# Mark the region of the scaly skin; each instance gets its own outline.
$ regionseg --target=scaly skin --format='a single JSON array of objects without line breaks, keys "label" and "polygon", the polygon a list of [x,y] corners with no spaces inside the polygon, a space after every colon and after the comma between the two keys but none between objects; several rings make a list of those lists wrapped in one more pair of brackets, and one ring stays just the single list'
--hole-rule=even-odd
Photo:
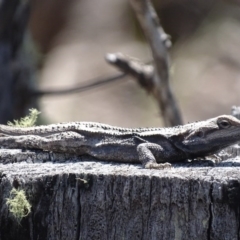
[{"label": "scaly skin", "polygon": [[2,125],[0,125],[0,147],[6,148],[42,149],[48,151],[73,153],[79,155],[87,154],[101,160],[123,162],[132,163],[141,162],[145,168],[166,168],[171,166],[171,162],[182,161],[186,159],[192,159],[207,156],[213,154],[226,147],[240,141],[240,121],[234,117],[226,115],[221,116],[203,121],[170,128],[135,128],[135,129],[115,127],[109,125],[89,122],[80,122],[53,124],[52,125],[26,128],[19,128]]}]

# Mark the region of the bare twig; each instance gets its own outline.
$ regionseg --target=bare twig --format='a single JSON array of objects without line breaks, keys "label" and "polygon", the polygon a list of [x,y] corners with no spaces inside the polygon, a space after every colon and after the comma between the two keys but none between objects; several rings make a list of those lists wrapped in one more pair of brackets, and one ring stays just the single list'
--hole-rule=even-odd
[{"label": "bare twig", "polygon": [[182,124],[182,121],[179,109],[169,84],[169,63],[168,48],[172,45],[168,35],[164,31],[160,25],[156,14],[149,0],[129,0],[133,8],[148,40],[151,48],[154,61],[154,65],[153,66],[141,63],[133,59],[120,54],[111,54],[107,55],[107,61],[116,66],[125,73],[104,79],[98,79],[91,83],[90,84],[73,86],[67,89],[53,90],[31,90],[31,96],[40,97],[46,95],[50,96],[53,95],[59,95],[85,91],[114,81],[124,77],[128,74],[132,75],[136,79],[138,80],[139,84],[149,92],[156,98],[163,116],[164,121],[166,126],[172,126]]},{"label": "bare twig", "polygon": [[126,76],[128,74],[124,73],[120,73],[120,74],[105,78],[101,79],[97,79],[89,81],[84,85],[83,84],[79,85],[71,86],[70,88],[64,89],[45,90],[35,89],[33,90],[32,88],[30,91],[30,95],[36,97],[49,96],[56,95],[60,95],[73,93],[86,91],[94,88],[97,87],[113,82],[122,78]]},{"label": "bare twig", "polygon": [[115,66],[120,70],[123,72],[127,73],[137,80],[140,85],[146,90],[149,92],[151,92],[154,86],[153,80],[154,70],[153,66],[152,65],[143,63],[136,59],[127,56],[122,54],[123,53],[118,53],[114,54],[107,54],[106,57],[106,61],[111,64]]},{"label": "bare twig", "polygon": [[154,83],[154,87],[152,89],[152,93],[158,101],[164,120],[166,126],[170,126],[182,124],[181,115],[177,104],[170,87],[169,82],[169,60],[168,49],[171,44],[170,40],[168,36],[160,25],[157,15],[152,5],[149,0],[129,0],[134,10],[142,28],[149,43],[151,48],[154,61],[154,75],[152,81]]}]

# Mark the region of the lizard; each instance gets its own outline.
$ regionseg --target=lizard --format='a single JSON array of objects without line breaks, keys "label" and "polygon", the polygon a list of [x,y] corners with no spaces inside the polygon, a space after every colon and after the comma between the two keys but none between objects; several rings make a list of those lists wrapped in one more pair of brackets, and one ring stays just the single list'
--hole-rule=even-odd
[{"label": "lizard", "polygon": [[143,167],[149,169],[157,169],[170,168],[172,162],[177,162],[211,155],[239,141],[240,139],[240,120],[230,115],[223,115],[203,121],[196,122],[174,127],[164,128],[124,128],[112,126],[104,124],[89,122],[79,122],[52,124],[51,125],[21,128],[12,126],[0,125],[0,147],[10,149],[18,148],[27,149],[38,149],[46,151],[72,153],[78,155],[89,155],[104,161],[113,161],[127,163],[142,163]]}]

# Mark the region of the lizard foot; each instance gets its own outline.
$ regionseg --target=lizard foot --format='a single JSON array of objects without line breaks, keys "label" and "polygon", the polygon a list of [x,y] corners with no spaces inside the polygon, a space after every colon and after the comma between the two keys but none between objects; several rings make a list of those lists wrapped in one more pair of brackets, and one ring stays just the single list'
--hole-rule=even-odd
[{"label": "lizard foot", "polygon": [[210,160],[211,160],[215,163],[213,164],[217,164],[221,162],[222,162],[222,160],[221,156],[217,155],[218,154],[214,154],[209,156]]},{"label": "lizard foot", "polygon": [[145,168],[148,169],[161,169],[170,168],[173,166],[169,163],[149,163],[145,165]]}]

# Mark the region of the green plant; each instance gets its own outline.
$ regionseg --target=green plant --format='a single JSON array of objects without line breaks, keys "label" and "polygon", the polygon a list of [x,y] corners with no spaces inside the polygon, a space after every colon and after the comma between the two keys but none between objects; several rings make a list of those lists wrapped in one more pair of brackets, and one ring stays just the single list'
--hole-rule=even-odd
[{"label": "green plant", "polygon": [[21,127],[29,127],[34,126],[37,120],[38,116],[41,113],[36,109],[30,109],[29,112],[30,112],[28,116],[25,117],[20,119],[21,120],[14,120],[14,123],[10,122],[6,123],[10,126]]},{"label": "green plant", "polygon": [[19,223],[22,219],[22,218],[27,216],[31,211],[31,206],[26,197],[25,191],[23,190],[18,190],[14,188],[13,188],[10,193],[10,197],[5,200],[7,200],[6,203],[9,209],[9,210],[17,220]]}]

